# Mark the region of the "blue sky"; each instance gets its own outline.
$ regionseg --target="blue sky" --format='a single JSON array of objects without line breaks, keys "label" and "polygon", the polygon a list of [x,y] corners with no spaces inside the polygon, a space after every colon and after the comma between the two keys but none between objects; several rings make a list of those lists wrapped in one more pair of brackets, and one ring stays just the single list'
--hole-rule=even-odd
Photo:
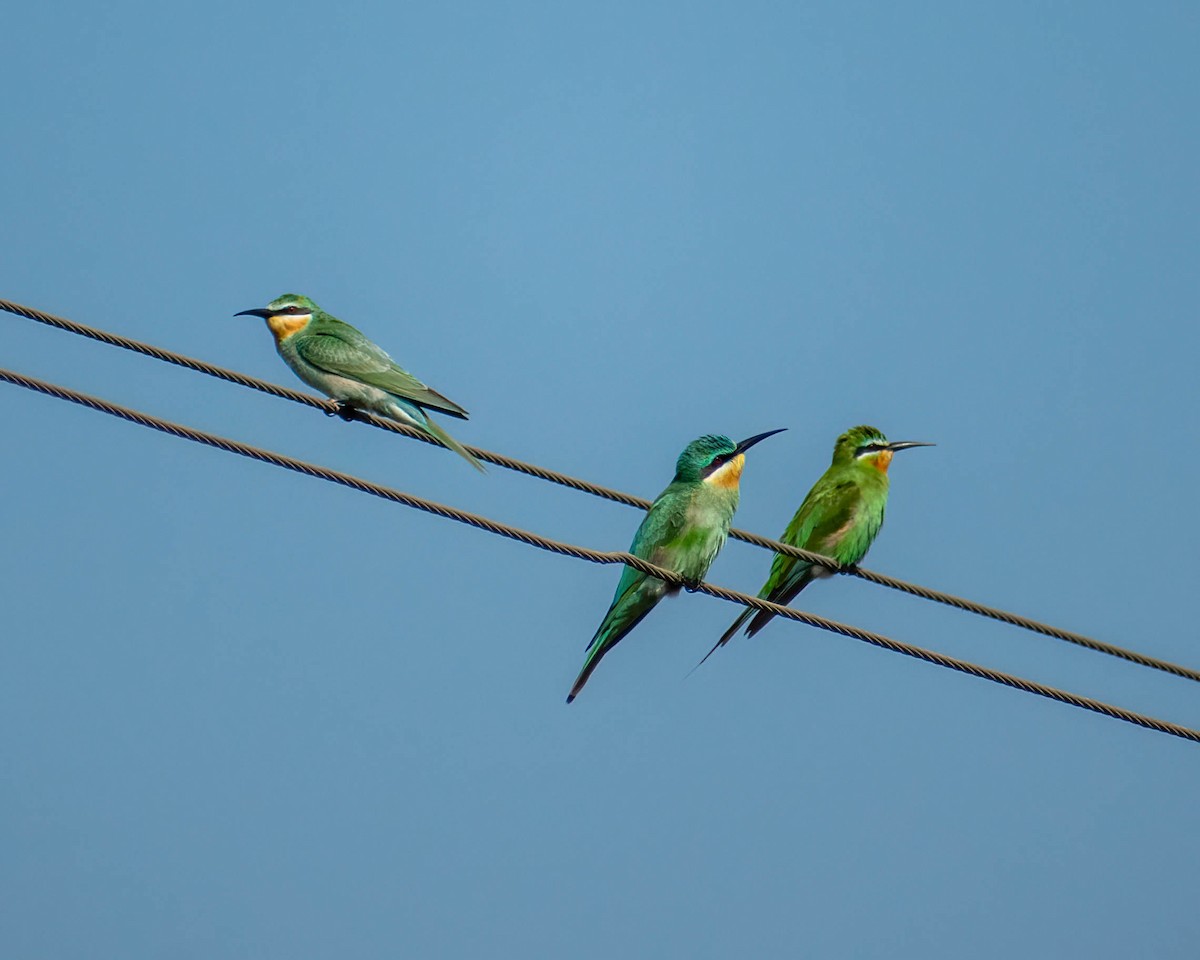
[{"label": "blue sky", "polygon": [[[667,483],[678,451],[697,434],[790,429],[751,452],[737,525],[777,535],[822,469],[837,433],[860,421],[939,446],[898,456],[887,523],[868,565],[1194,666],[1196,403],[1200,12],[1191,4],[626,4],[275,4],[24,4],[7,15],[0,295],[294,386],[260,322],[231,314],[298,290],[359,327],[473,415],[456,437],[650,497]],[[734,644],[684,679],[737,611],[704,596],[666,602],[604,662],[574,706],[562,703],[618,576],[295,475],[214,452],[4,385],[8,493],[0,510],[5,619],[0,672],[0,938],[20,957],[635,956],[1192,957],[1197,936],[1199,750],[1189,744],[789,624]],[[638,513],[504,472],[479,477],[454,456],[6,316],[4,366],[572,541],[623,550]],[[1195,727],[1200,703],[1190,684],[840,577],[803,594],[806,609]],[[754,591],[770,563],[763,551],[732,542],[711,570],[714,582]]]}]

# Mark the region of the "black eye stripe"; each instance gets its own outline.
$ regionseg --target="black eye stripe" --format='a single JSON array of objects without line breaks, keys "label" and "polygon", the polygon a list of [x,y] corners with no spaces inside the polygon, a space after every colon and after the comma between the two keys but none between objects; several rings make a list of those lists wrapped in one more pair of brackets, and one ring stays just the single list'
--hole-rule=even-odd
[{"label": "black eye stripe", "polygon": [[702,471],[702,476],[709,476],[715,472],[728,462],[735,456],[735,452],[717,454]]}]

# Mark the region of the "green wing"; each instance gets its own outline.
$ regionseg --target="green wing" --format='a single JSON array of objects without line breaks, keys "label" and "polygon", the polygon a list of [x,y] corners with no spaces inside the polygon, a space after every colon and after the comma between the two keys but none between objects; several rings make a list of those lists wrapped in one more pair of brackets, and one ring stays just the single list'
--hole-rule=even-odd
[{"label": "green wing", "polygon": [[401,368],[380,348],[351,326],[339,321],[335,323],[324,322],[315,330],[298,334],[293,338],[296,350],[305,361],[329,373],[359,381],[432,409],[463,419],[467,418],[466,410],[428,386]]},{"label": "green wing", "polygon": [[[629,550],[631,554],[652,563],[669,568],[669,547],[685,531],[687,504],[686,496],[676,493],[672,484],[655,501],[637,529]],[[647,574],[625,565],[614,595],[613,606],[617,606],[627,594],[646,579]]]},{"label": "green wing", "polygon": [[670,559],[672,548],[678,545],[688,532],[688,512],[691,501],[689,485],[671,483],[656,499],[637,530],[630,548],[631,553],[658,565],[673,569]]},{"label": "green wing", "polygon": [[[584,665],[567,698],[568,704],[575,699],[602,658],[654,608],[665,593],[661,588],[661,581],[653,580],[645,573],[625,565],[611,604],[595,634],[589,642]],[[669,568],[670,544],[681,536],[686,525],[687,497],[676,490],[673,483],[656,500],[635,533],[629,552],[638,557]]]},{"label": "green wing", "polygon": [[[794,516],[780,539],[787,544],[833,557],[842,562],[855,562],[841,556],[838,549],[841,540],[854,523],[861,497],[858,487],[850,477],[840,481],[835,478],[823,477],[812,489]],[[769,576],[759,595],[786,603],[812,578],[812,563],[776,553]]]},{"label": "green wing", "polygon": [[[854,478],[831,468],[812,488],[780,538],[784,543],[833,558],[844,564],[857,563],[866,552],[882,524],[884,497],[878,499],[878,509],[873,510],[859,483]],[[757,596],[786,605],[811,582],[817,572],[811,562],[776,553],[769,575]],[[766,611],[756,611],[751,608],[746,610],[732,623],[705,659],[745,627],[747,636],[753,636],[770,622],[775,615]]]}]

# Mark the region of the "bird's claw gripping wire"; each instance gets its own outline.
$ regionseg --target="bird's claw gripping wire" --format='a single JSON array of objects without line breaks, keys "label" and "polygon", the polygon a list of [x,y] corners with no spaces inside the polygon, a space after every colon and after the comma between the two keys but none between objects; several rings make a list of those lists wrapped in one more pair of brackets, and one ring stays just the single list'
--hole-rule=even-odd
[{"label": "bird's claw gripping wire", "polygon": [[[836,571],[860,577],[869,582],[981,616],[1194,681],[1200,681],[1200,671],[1151,657],[1009,612],[854,566]],[[330,417],[337,414],[317,398],[159,347],[141,342],[0,298],[0,310],[72,333],[266,393],[293,402],[322,407]],[[492,452],[472,449],[472,453],[482,456],[492,463],[538,478],[643,510],[650,508],[650,501]],[[780,542],[739,530],[730,530],[730,538],[819,564],[818,556]],[[406,426],[392,421],[361,415],[342,419],[354,419],[419,439],[428,439]]]},{"label": "bird's claw gripping wire", "polygon": [[332,417],[337,416],[345,422],[369,422],[367,417],[356,407],[352,404],[346,401],[335,401],[336,407],[334,410],[325,410],[326,416]]},{"label": "bird's claw gripping wire", "polygon": [[[1,368],[0,380],[81,405],[106,414],[183,439],[318,478],[558,554],[599,563],[618,562],[614,555],[540,537],[536,534],[345,474],[226,438],[209,434]],[[1180,738],[1200,743],[1200,731],[1125,710],[1119,707],[908,644],[755,597],[711,585],[697,584],[707,594],[827,630],[930,663]],[[1185,669],[1172,666],[1172,672]],[[1191,676],[1193,671],[1179,674]]]}]

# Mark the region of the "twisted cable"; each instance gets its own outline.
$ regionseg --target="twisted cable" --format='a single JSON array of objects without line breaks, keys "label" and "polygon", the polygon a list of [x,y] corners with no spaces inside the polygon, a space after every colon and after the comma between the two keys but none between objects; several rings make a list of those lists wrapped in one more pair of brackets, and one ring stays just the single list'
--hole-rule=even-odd
[{"label": "twisted cable", "polygon": [[598,551],[552,539],[484,517],[321,466],[168,421],[76,391],[0,368],[0,380],[175,436],[337,484],[505,537],[549,552],[599,564],[625,564],[669,584],[773,614],[930,663],[1182,739],[1200,743],[1200,730],[1196,730],[946,655],[776,603],[707,583],[689,583],[677,574],[625,552]]},{"label": "twisted cable", "polygon": [[[1199,683],[1200,671],[1057,627],[1021,615],[856,566],[844,566],[834,559],[737,528],[730,531],[731,538],[788,556],[807,561],[840,574],[853,576],[871,583],[954,608]],[[0,310],[66,331],[274,396],[322,410],[328,415],[343,414],[341,406],[332,400],[326,400],[165,349],[0,298]],[[652,504],[649,500],[481,448],[465,445],[466,449],[479,460],[604,499],[645,510]],[[422,431],[361,411],[354,411],[349,418],[438,447],[440,443]]]}]

